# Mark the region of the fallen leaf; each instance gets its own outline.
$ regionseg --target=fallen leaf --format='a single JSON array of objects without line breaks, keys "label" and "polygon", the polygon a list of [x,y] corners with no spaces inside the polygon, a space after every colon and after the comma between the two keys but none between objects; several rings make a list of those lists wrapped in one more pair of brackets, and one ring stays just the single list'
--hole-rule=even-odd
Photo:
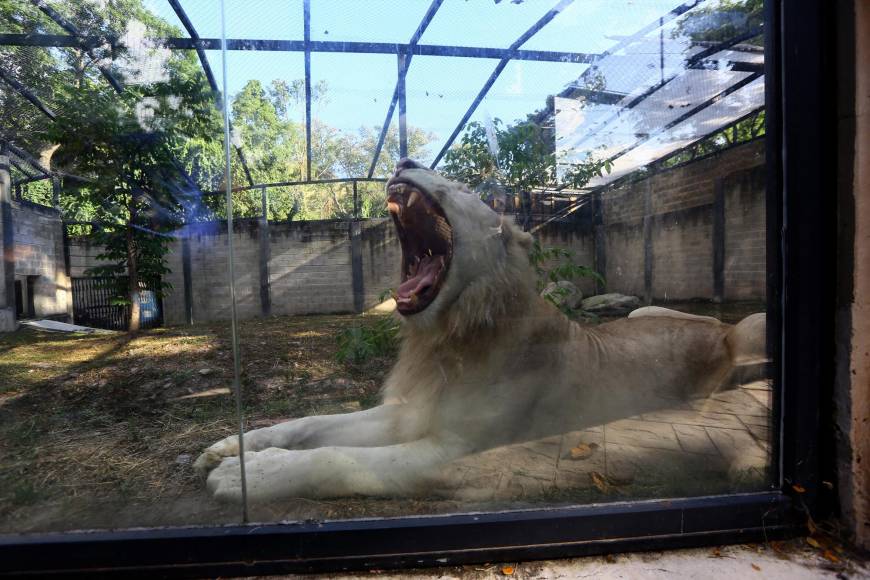
[{"label": "fallen leaf", "polygon": [[599,473],[593,470],[590,474],[590,478],[594,486],[602,493],[606,493],[610,490],[610,486],[604,477]]},{"label": "fallen leaf", "polygon": [[761,568],[757,565],[753,563],[752,562],[751,567],[756,571],[761,571]]},{"label": "fallen leaf", "polygon": [[506,576],[510,576],[514,574],[515,570],[513,566],[503,566],[501,569],[502,574]]},{"label": "fallen leaf", "polygon": [[801,494],[806,492],[806,490],[802,485],[796,483],[796,484],[792,485],[792,489],[797,493]]},{"label": "fallen leaf", "polygon": [[813,521],[811,517],[807,517],[807,527],[810,534],[814,534],[817,530],[817,528]]},{"label": "fallen leaf", "polygon": [[832,490],[834,489],[833,483],[829,481],[822,481],[822,483],[827,489]]},{"label": "fallen leaf", "polygon": [[576,460],[580,460],[589,458],[593,454],[593,450],[590,446],[583,443],[579,443],[576,447],[570,449],[570,455],[571,459]]},{"label": "fallen leaf", "polygon": [[605,557],[605,561],[608,563],[612,564],[616,562],[616,561],[615,557],[611,554],[607,554]]},{"label": "fallen leaf", "polygon": [[826,559],[833,563],[838,563],[840,562],[840,558],[836,556],[833,552],[829,550],[825,550],[822,556]]},{"label": "fallen leaf", "polygon": [[715,548],[711,551],[711,556],[709,557],[721,558],[722,556],[721,551],[719,548]]},{"label": "fallen leaf", "polygon": [[787,550],[786,551],[786,546],[785,542],[781,541],[771,541],[770,544],[771,548],[778,554],[785,554]]},{"label": "fallen leaf", "polygon": [[813,547],[817,549],[821,549],[822,547],[821,545],[815,538],[811,537],[807,537],[806,539],[806,543]]}]

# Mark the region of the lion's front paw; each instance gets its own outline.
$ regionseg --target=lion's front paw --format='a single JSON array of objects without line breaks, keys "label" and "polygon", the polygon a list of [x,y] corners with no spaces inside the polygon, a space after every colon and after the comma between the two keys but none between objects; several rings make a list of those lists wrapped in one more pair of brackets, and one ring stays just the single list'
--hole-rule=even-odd
[{"label": "lion's front paw", "polygon": [[[250,500],[256,502],[278,499],[298,495],[309,495],[307,483],[311,464],[308,453],[274,448],[268,448],[260,452],[245,452],[245,462],[247,493]],[[242,493],[241,471],[239,457],[229,457],[222,460],[219,466],[213,469],[207,479],[207,489],[219,501],[234,503],[242,503]]]},{"label": "lion's front paw", "polygon": [[239,451],[238,436],[231,436],[222,440],[207,448],[197,459],[193,465],[194,469],[203,477],[221,464],[224,459],[238,455]]},{"label": "lion's front paw", "polygon": [[[242,493],[241,475],[238,457],[229,457],[219,461],[220,464],[209,473],[207,481],[207,487],[209,492],[216,499],[223,502],[234,503],[241,503],[243,498]],[[208,451],[199,458],[203,458],[209,453]]]}]

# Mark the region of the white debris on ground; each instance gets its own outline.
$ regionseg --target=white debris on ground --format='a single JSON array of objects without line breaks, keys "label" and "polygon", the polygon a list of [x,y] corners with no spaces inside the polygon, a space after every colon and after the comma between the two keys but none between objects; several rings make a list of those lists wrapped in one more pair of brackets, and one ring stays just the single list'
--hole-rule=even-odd
[{"label": "white debris on ground", "polygon": [[21,322],[21,326],[26,326],[37,330],[55,332],[66,332],[73,333],[75,332],[92,334],[110,334],[115,331],[100,329],[61,322],[47,319],[40,320],[28,321]]},{"label": "white debris on ground", "polygon": [[[813,553],[795,550],[787,554],[755,546],[738,545],[681,550],[620,554],[574,559],[469,565],[457,567],[411,570],[388,570],[329,575],[331,580],[372,576],[372,572],[379,578],[393,579],[448,580],[508,579],[565,579],[586,578],[598,580],[671,580],[675,579],[722,580],[762,579],[767,580],[805,580],[828,579],[849,580],[870,579],[870,567],[866,561],[852,559],[845,556],[835,564]],[[801,540],[792,540],[799,545]]]}]

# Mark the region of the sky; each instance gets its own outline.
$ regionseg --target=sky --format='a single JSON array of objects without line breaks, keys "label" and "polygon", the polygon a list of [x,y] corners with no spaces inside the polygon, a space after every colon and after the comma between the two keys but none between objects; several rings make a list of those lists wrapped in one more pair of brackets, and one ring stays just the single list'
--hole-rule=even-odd
[{"label": "sky", "polygon": [[[318,119],[344,132],[356,132],[360,126],[381,126],[398,76],[396,58],[391,55],[312,53],[312,82],[326,81],[329,87],[327,102],[319,104],[313,112]],[[416,56],[407,74],[407,118],[409,124],[433,134],[429,155],[436,155],[499,61],[491,59],[428,57]],[[601,53],[681,3],[677,0],[577,0],[523,45],[524,49]],[[445,0],[419,42],[425,44],[507,47],[558,2],[554,0],[526,0],[518,4],[508,0]],[[311,34],[313,40],[390,42],[408,42],[432,0],[311,0]],[[498,118],[510,122],[543,107],[547,96],[557,93],[585,72],[586,64],[510,61],[477,110],[471,121]],[[227,37],[238,38],[303,40],[303,0],[226,0]],[[304,77],[303,53],[229,50],[227,64],[228,92],[233,96],[252,78],[266,85],[276,78],[291,81]],[[221,37],[220,4],[217,0],[180,0],[201,38]],[[145,5],[153,12],[182,28],[167,0],[146,0]],[[208,58],[220,87],[222,83],[221,51],[208,51]],[[649,36],[658,39],[658,30]]]}]

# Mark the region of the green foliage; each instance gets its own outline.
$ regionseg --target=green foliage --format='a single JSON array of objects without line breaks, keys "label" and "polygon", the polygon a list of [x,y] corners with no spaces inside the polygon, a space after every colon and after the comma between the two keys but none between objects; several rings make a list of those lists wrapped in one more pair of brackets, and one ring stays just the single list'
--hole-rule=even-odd
[{"label": "green foliage", "polygon": [[[303,180],[306,175],[305,116],[304,82],[300,79],[289,82],[274,79],[267,87],[256,80],[249,81],[235,97],[231,105],[234,140],[244,151],[251,176],[255,183],[271,183]],[[314,180],[367,175],[380,132],[379,127],[361,127],[358,132],[345,134],[323,123],[315,116],[312,120],[312,141],[311,176]],[[303,219],[308,220],[346,218],[353,215],[353,190],[350,184],[339,183],[275,188],[267,189],[269,218],[273,220]],[[386,215],[383,200],[383,185],[376,183],[359,183],[357,189],[360,217],[380,217]],[[390,174],[399,158],[399,141],[396,127],[391,127],[388,131],[374,175],[383,176]],[[260,215],[262,204],[259,189],[237,193],[233,198],[238,216],[252,217]],[[416,128],[408,127],[408,156],[425,157],[425,148],[432,136]],[[313,113],[328,99],[328,87],[324,81],[312,88]],[[248,185],[241,163],[234,157],[232,168],[233,186]],[[216,200],[212,208],[217,216],[224,215],[223,205]]]},{"label": "green foliage", "polygon": [[706,137],[687,149],[676,153],[661,162],[661,167],[667,168],[691,161],[699,157],[712,154],[737,144],[743,143],[765,135],[765,111],[761,110],[758,114],[749,117],[728,128],[716,132]]},{"label": "green foliage", "polygon": [[[545,247],[536,238],[529,253],[529,259],[538,277],[537,288],[540,293],[550,282],[568,281],[573,282],[581,278],[592,278],[603,285],[605,284],[604,278],[596,271],[589,267],[574,263],[574,252],[558,247]],[[568,314],[566,306],[557,299],[566,295],[567,291],[563,289],[557,289],[552,293],[548,293],[545,298]]]},{"label": "green foliage", "polygon": [[[556,187],[561,185],[579,189],[593,178],[611,170],[611,164],[606,160],[595,160],[590,157],[584,162],[570,165],[561,181],[557,180],[556,173],[557,162],[552,134],[531,120],[518,123],[512,126],[505,126],[499,119],[495,119],[489,132],[480,123],[474,122],[468,124],[459,144],[453,147],[445,156],[444,173],[454,179],[467,184],[474,189],[484,189],[488,183],[495,182],[511,189],[513,193],[528,192],[535,188]],[[494,138],[495,144],[490,142]]]},{"label": "green foliage", "polygon": [[[680,19],[673,33],[674,37],[684,35],[696,42],[721,42],[733,38],[746,31],[759,26],[763,23],[763,0],[720,0],[712,5],[703,7],[692,11]],[[750,40],[747,44],[763,45],[763,36],[759,36]]]},{"label": "green foliage", "polygon": [[347,364],[360,364],[374,358],[389,355],[396,351],[398,344],[398,337],[399,323],[392,317],[383,317],[371,325],[354,325],[340,332],[337,337],[338,349],[336,356],[338,361]]},{"label": "green foliage", "polygon": [[[220,118],[214,107],[214,99],[194,54],[181,51],[146,56],[148,63],[140,62],[142,54],[129,53],[118,44],[112,52],[103,55],[124,90],[119,94],[107,84],[87,53],[78,49],[59,49],[50,60],[37,63],[40,75],[62,81],[51,84],[50,93],[59,113],[55,121],[48,124],[40,134],[41,148],[50,153],[51,167],[66,174],[60,203],[66,219],[93,220],[104,225],[94,231],[95,241],[105,247],[102,257],[110,263],[94,270],[92,274],[117,277],[115,303],[129,303],[143,281],[160,293],[167,287],[161,284],[162,275],[168,272],[164,261],[169,233],[181,223],[187,198],[197,185],[190,183],[185,167],[190,165],[190,156],[211,143],[213,135],[220,135]],[[178,31],[146,11],[139,0],[119,0],[108,4],[76,0],[64,6],[64,14],[78,23],[85,33],[109,41],[131,26],[154,38]],[[52,29],[43,16],[21,26]],[[149,72],[146,79],[142,69],[147,64]],[[34,16],[22,10],[22,18]],[[139,323],[131,319],[131,329]]]}]

